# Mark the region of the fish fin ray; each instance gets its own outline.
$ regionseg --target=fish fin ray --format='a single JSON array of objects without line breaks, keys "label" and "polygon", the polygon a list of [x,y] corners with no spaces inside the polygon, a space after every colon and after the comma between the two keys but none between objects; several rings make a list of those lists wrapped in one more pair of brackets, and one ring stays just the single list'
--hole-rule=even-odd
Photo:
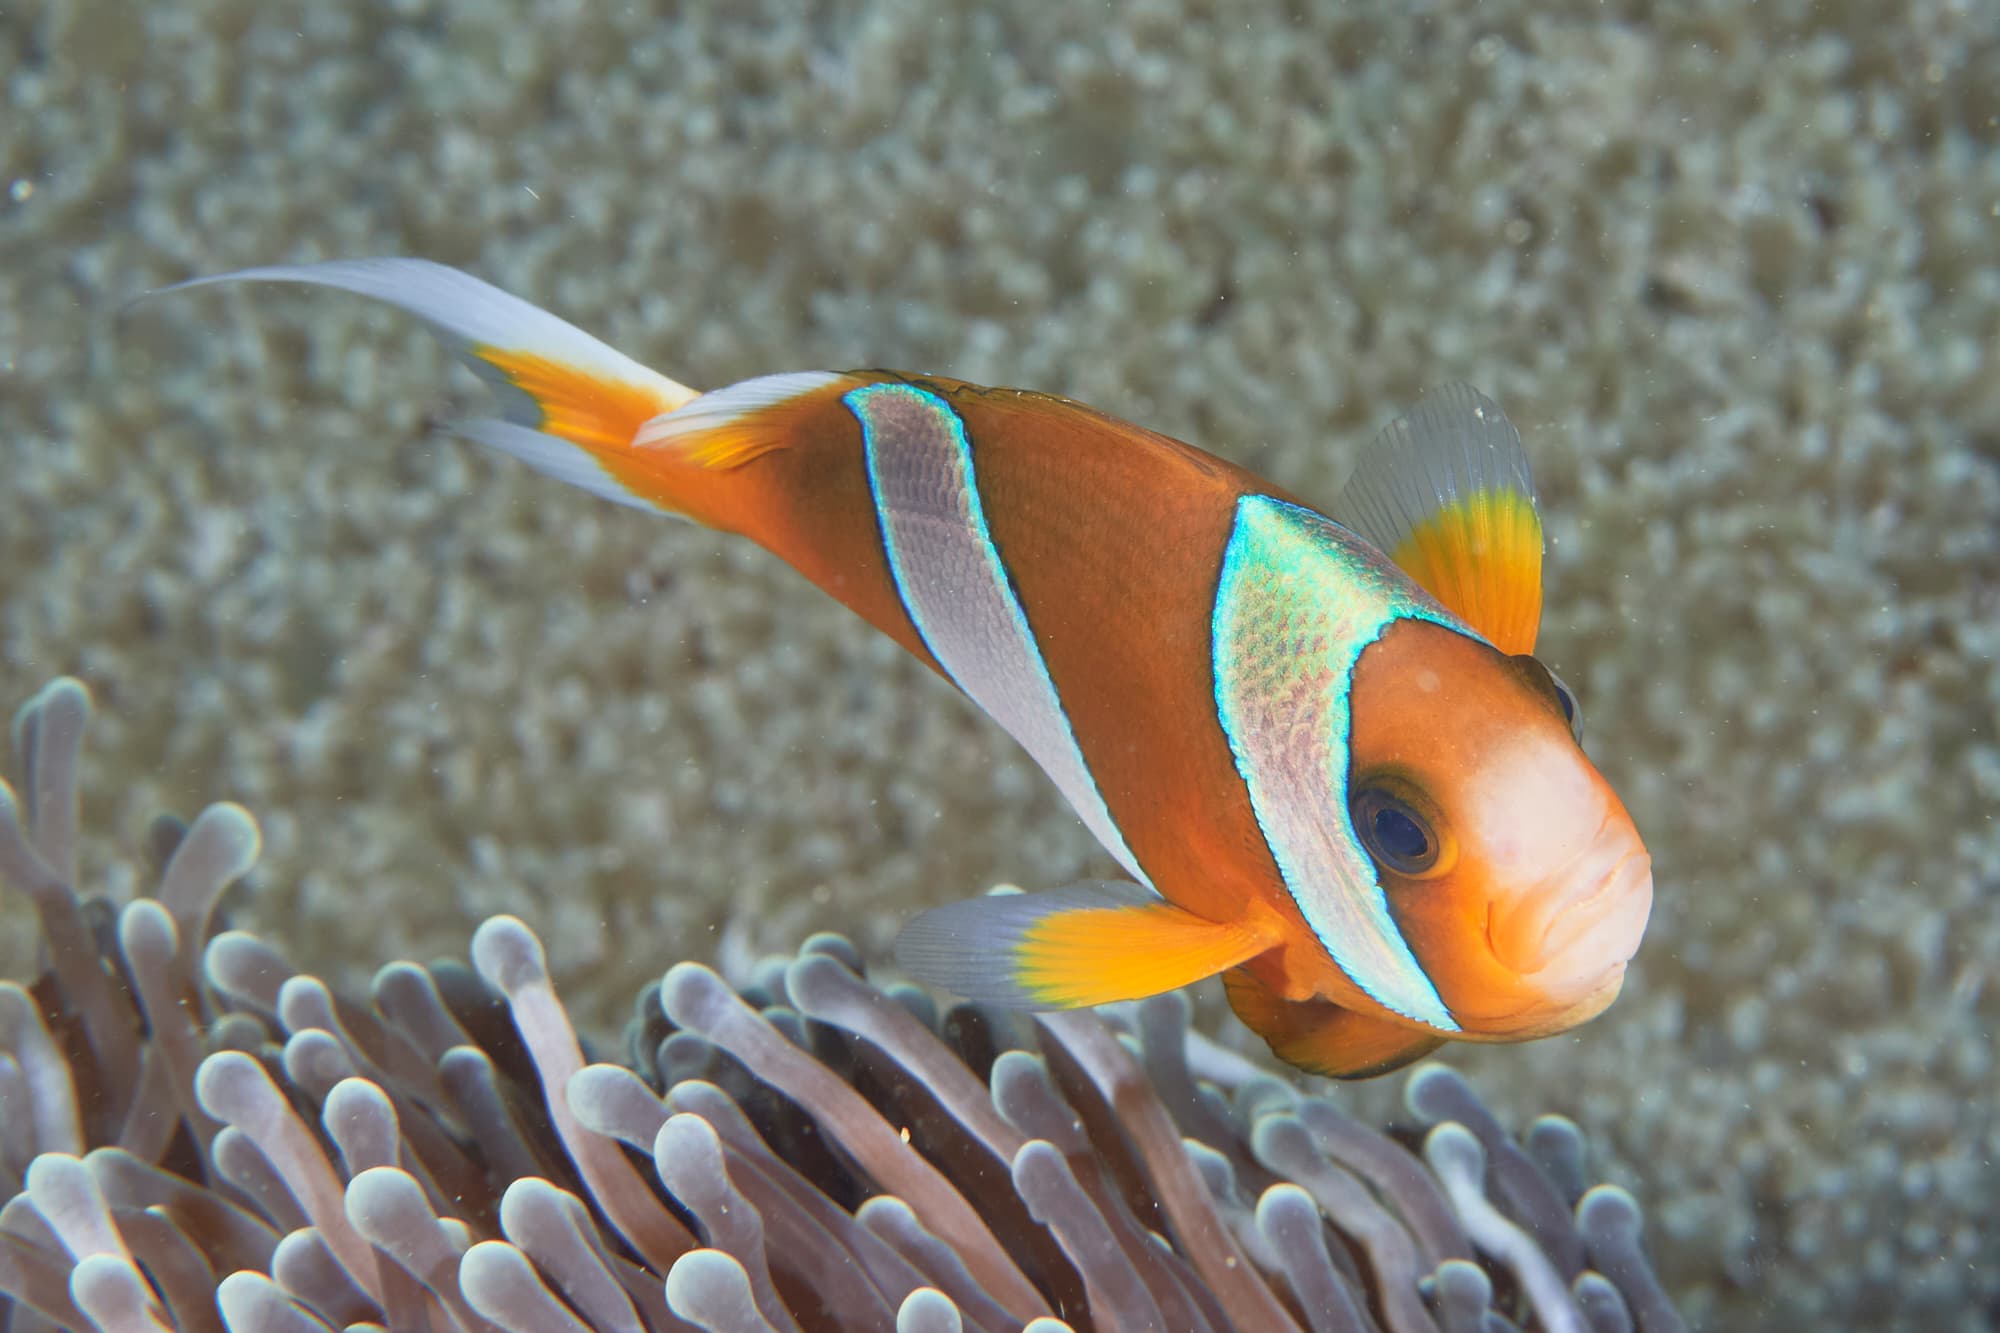
[{"label": "fish fin ray", "polygon": [[900,964],[918,978],[978,1001],[1013,1008],[1048,1010],[1090,1006],[1140,998],[1179,988],[1236,965],[1276,944],[1275,938],[1246,923],[1216,923],[1199,918],[1135,884],[1093,881],[1035,894],[994,894],[925,911],[905,925],[895,947]]},{"label": "fish fin ray", "polygon": [[757,377],[703,394],[676,409],[650,419],[641,426],[634,441],[636,448],[669,452],[683,462],[711,471],[738,468],[769,452],[789,446],[799,438],[798,427],[829,398],[861,382],[855,376],[826,372],[788,372]]},{"label": "fish fin ray", "polygon": [[450,432],[511,456],[546,475],[611,501],[652,512],[661,512],[660,504],[635,492],[604,467],[596,455],[552,435],[500,419],[482,418],[453,423]]},{"label": "fish fin ray", "polygon": [[1541,614],[1543,536],[1529,463],[1518,433],[1495,403],[1466,384],[1451,383],[1424,393],[1406,417],[1388,424],[1365,451],[1329,515],[1384,552],[1443,605],[1506,653],[1532,653]]},{"label": "fish fin ray", "polygon": [[1226,996],[1238,1017],[1264,1040],[1279,1059],[1306,1072],[1337,1079],[1367,1079],[1393,1072],[1436,1050],[1447,1038],[1384,1019],[1358,1013],[1321,999],[1288,1001],[1239,968],[1223,975]]}]

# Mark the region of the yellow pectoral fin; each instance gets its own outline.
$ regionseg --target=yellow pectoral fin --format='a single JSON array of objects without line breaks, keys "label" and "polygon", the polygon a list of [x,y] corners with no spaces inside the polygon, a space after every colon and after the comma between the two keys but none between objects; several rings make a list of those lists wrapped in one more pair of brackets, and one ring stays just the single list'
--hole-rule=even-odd
[{"label": "yellow pectoral fin", "polygon": [[899,962],[917,977],[976,1000],[1015,1008],[1054,1009],[1090,1006],[1140,998],[1172,990],[1234,967],[1274,945],[1271,935],[1246,923],[1214,923],[1174,906],[1136,885],[1090,882],[1038,894],[997,894],[928,911],[909,922],[896,943]]},{"label": "yellow pectoral fin", "polygon": [[1267,949],[1274,941],[1242,924],[1214,924],[1163,902],[1123,907],[1075,910],[1047,916],[1026,934],[1017,948],[1018,974],[1023,986],[1041,1002],[1057,1007],[1080,1007],[1140,998],[1179,988],[1226,970]]},{"label": "yellow pectoral fin", "polygon": [[1337,1079],[1365,1079],[1395,1071],[1435,1050],[1447,1039],[1383,1019],[1350,1011],[1324,1000],[1287,1001],[1241,970],[1224,975],[1226,995],[1239,1018],[1266,1040],[1275,1056],[1306,1072]]}]

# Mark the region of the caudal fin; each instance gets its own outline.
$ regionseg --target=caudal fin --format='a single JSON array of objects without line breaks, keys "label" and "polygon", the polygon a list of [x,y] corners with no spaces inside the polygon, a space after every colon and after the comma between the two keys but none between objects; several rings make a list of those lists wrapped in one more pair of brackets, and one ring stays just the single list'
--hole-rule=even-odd
[{"label": "caudal fin", "polygon": [[287,282],[339,289],[385,301],[422,319],[477,372],[503,393],[503,419],[479,419],[456,427],[465,436],[517,457],[541,471],[615,501],[655,511],[674,512],[655,485],[636,484],[646,470],[634,448],[642,426],[701,397],[693,390],[648,368],[546,311],[456,269],[422,259],[387,258],[254,268],[183,282],[168,290],[244,281]]}]

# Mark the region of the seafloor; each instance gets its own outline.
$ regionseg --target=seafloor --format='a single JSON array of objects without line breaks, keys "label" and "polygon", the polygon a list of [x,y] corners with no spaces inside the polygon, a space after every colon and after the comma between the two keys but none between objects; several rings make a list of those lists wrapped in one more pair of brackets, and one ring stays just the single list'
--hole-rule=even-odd
[{"label": "seafloor", "polygon": [[1700,1326],[1979,1328],[2000,1315],[2000,1137],[1992,1034],[2000,1017],[2000,373],[2000,7],[1974,0],[1644,6],[1580,0],[1273,5],[720,4],[348,5],[32,2],[0,11],[0,699],[73,671],[102,703],[91,746],[88,878],[125,892],[151,814],[233,797],[260,812],[268,846],[240,915],[328,974],[462,949],[474,921],[507,910],[535,925],[577,1010],[610,1026],[674,958],[742,959],[831,925],[882,951],[903,913],[1004,880],[1040,887],[1110,867],[1027,760],[949,689],[758,550],[573,494],[432,433],[473,399],[417,331],[354,300],[272,289],[121,304],[165,281],[257,262],[401,252],[467,265],[698,386],[783,368],[889,365],[1058,390],[1230,455],[1309,497],[1332,498],[1355,445],[1427,383],[1466,377],[1501,399],[1530,441],[1553,539],[1542,651],[1583,696],[1591,748],[1648,835],[1658,876],[1652,929],[1618,1005],[1571,1037],[1452,1054],[1516,1123],[1542,1108],[1572,1114],[1644,1203],[1661,1270]]}]

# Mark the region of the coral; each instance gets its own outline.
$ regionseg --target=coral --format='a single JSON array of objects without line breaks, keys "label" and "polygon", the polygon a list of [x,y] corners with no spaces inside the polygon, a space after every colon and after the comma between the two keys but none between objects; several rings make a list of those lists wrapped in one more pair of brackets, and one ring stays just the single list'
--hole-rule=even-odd
[{"label": "coral", "polygon": [[1679,1329],[1638,1245],[1636,1205],[1616,1186],[1584,1190],[1581,1135],[1548,1116],[1517,1146],[1454,1071],[1429,1064],[1409,1078],[1406,1104],[1426,1127],[1419,1154],[1190,1034],[1186,1001],[1169,995],[1129,1010],[1127,1032],[1087,1012],[1025,1018],[962,1004],[939,1015],[927,993],[868,984],[852,944],[823,934],[734,987],[707,966],[680,962],[642,996],[618,1063],[593,1060],[554,989],[539,939],[517,918],[489,918],[472,937],[471,961],[383,967],[366,998],[337,993],[252,934],[226,928],[217,905],[256,859],[257,825],[231,804],[154,831],[163,865],[155,892],[118,906],[76,895],[77,763],[89,696],[66,679],[42,691],[16,719],[25,801],[0,784],[0,875],[34,901],[49,966],[32,988],[0,983],[0,1177],[15,1196],[0,1213],[0,1291],[12,1304],[10,1325],[268,1332],[340,1328],[566,1331],[701,1328],[723,1333],[892,1328],[902,1333],[1011,1328],[1475,1331],[1503,1327],[1499,1310],[1546,1330]]}]

